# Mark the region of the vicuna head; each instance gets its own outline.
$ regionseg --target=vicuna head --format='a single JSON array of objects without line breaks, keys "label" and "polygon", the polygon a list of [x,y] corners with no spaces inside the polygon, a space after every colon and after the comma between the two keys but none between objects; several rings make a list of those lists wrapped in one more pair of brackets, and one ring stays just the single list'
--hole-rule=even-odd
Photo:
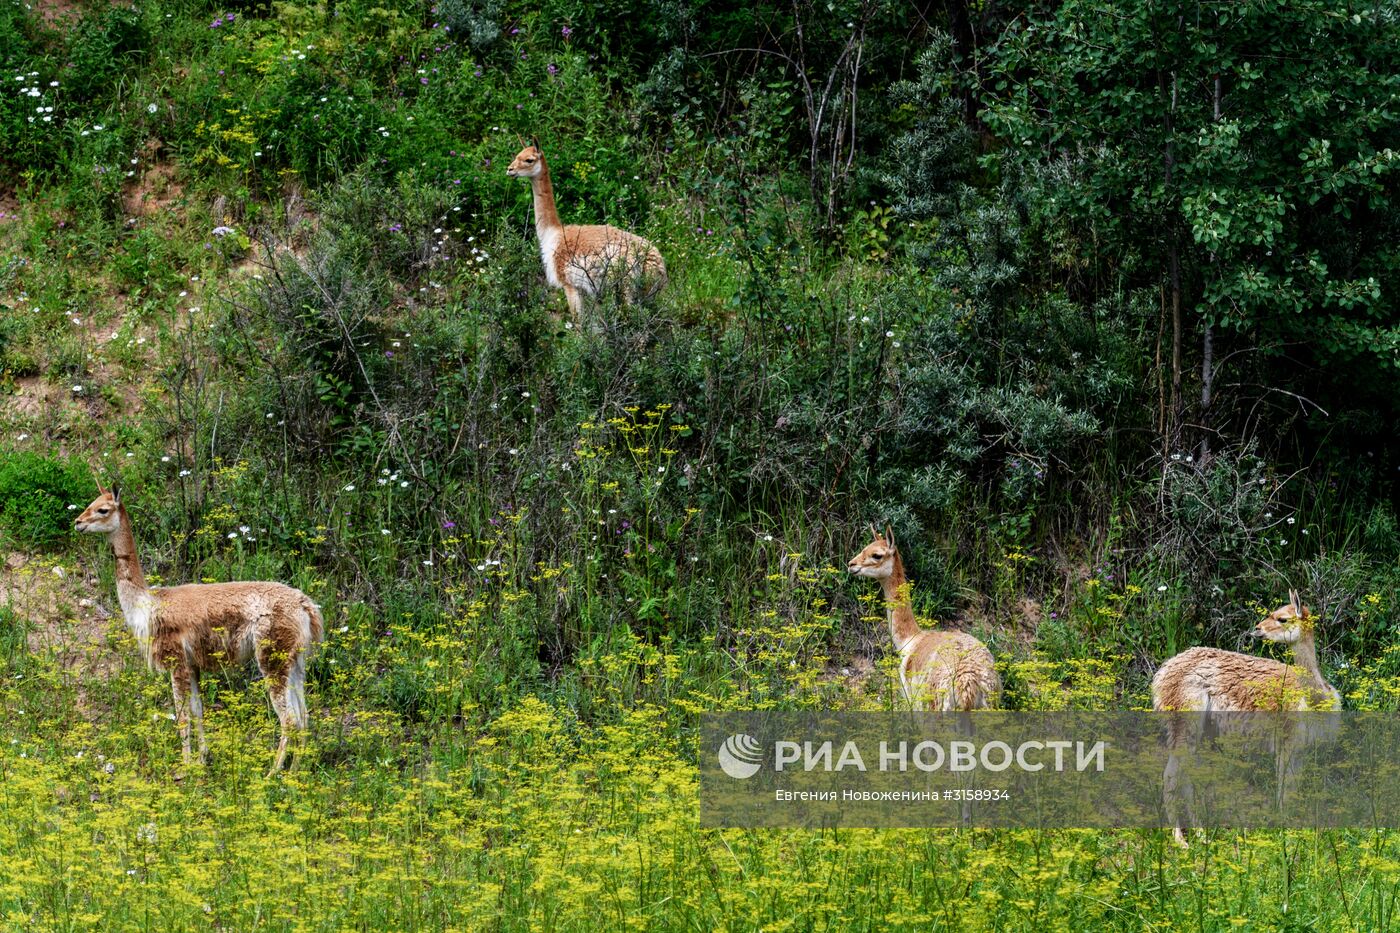
[{"label": "vicuna head", "polygon": [[75,520],[76,531],[97,534],[109,534],[118,530],[121,523],[120,515],[121,505],[118,487],[104,489],[99,485],[100,494]]},{"label": "vicuna head", "polygon": [[873,541],[847,563],[849,572],[856,575],[877,579],[886,579],[893,574],[897,549],[893,538],[892,529],[888,525],[884,535],[880,534],[873,524],[869,526]]},{"label": "vicuna head", "polygon": [[1254,637],[1289,645],[1296,644],[1306,634],[1310,634],[1313,626],[1313,618],[1308,607],[1301,604],[1297,592],[1291,590],[1289,603],[1273,611],[1261,621],[1250,633]]},{"label": "vicuna head", "polygon": [[507,175],[511,177],[535,178],[542,172],[544,163],[542,152],[538,146],[537,141],[532,139],[531,144],[520,151],[513,160],[507,170]]}]

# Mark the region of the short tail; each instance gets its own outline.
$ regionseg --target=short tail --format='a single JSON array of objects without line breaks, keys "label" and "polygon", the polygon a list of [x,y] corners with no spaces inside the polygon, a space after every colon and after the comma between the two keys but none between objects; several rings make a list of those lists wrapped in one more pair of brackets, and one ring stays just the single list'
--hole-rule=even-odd
[{"label": "short tail", "polygon": [[1001,686],[999,678],[995,670],[985,670],[976,665],[960,664],[954,673],[953,680],[953,691],[956,709],[963,710],[985,709],[993,707],[999,698]]},{"label": "short tail", "polygon": [[652,299],[666,287],[669,281],[667,270],[663,257],[656,248],[652,246],[645,261],[644,271],[645,285],[644,298],[648,300]]},{"label": "short tail", "polygon": [[321,642],[324,637],[324,623],[320,608],[308,597],[303,599],[303,608],[309,618],[309,643],[314,645]]}]

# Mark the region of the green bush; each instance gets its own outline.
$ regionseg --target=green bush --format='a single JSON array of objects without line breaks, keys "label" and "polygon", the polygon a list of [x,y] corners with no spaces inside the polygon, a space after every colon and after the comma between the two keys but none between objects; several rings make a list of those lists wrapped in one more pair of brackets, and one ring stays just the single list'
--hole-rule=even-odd
[{"label": "green bush", "polygon": [[74,512],[69,505],[84,506],[95,494],[92,481],[82,467],[60,459],[31,452],[7,453],[0,463],[0,536],[7,540],[6,546],[49,547],[68,534]]}]

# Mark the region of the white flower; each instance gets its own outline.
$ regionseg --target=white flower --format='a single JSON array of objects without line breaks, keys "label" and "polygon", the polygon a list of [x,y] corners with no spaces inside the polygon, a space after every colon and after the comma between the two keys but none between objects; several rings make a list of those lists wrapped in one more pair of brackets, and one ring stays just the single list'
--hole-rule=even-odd
[{"label": "white flower", "polygon": [[387,536],[391,534],[390,530],[386,528],[381,528],[380,532],[382,536]]},{"label": "white flower", "polygon": [[1157,586],[1157,592],[1164,592],[1167,590],[1167,586],[1164,584]]},{"label": "white flower", "polygon": [[158,108],[155,103],[150,103],[147,108],[149,114],[154,114],[157,112]]},{"label": "white flower", "polygon": [[433,566],[433,561],[430,559],[426,559],[422,561],[424,566],[429,566],[429,567]]},{"label": "white flower", "polygon": [[770,534],[764,536],[763,540],[767,542],[771,542],[773,540],[773,536]]},{"label": "white flower", "polygon": [[191,475],[191,471],[187,469],[183,469],[179,472],[178,476],[182,477],[186,477]]},{"label": "white flower", "polygon": [[71,388],[73,393],[81,393],[84,391],[82,385],[78,384],[74,384]]},{"label": "white flower", "polygon": [[237,532],[229,532],[226,537],[231,540],[237,538]]},{"label": "white flower", "polygon": [[355,486],[353,484],[349,484],[344,487],[344,491],[350,492],[355,490]]}]

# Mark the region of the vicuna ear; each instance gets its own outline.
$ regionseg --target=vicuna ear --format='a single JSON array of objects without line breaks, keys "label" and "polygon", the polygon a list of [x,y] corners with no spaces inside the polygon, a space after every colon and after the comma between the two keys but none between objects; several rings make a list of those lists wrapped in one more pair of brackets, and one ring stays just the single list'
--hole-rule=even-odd
[{"label": "vicuna ear", "polygon": [[1290,604],[1294,609],[1296,611],[1300,611],[1300,602],[1298,593],[1296,590],[1290,589],[1289,594],[1290,600]]},{"label": "vicuna ear", "polygon": [[879,537],[879,533],[872,521],[871,523],[868,523],[868,527],[871,534],[872,538]]},{"label": "vicuna ear", "polygon": [[887,522],[885,537],[890,546],[894,548],[895,542],[891,525]]},{"label": "vicuna ear", "polygon": [[542,151],[539,146],[537,138],[532,136],[531,139],[531,144],[534,149],[538,152]]},{"label": "vicuna ear", "polygon": [[121,504],[120,492],[119,485],[115,483],[109,491],[114,501],[117,505]]}]

